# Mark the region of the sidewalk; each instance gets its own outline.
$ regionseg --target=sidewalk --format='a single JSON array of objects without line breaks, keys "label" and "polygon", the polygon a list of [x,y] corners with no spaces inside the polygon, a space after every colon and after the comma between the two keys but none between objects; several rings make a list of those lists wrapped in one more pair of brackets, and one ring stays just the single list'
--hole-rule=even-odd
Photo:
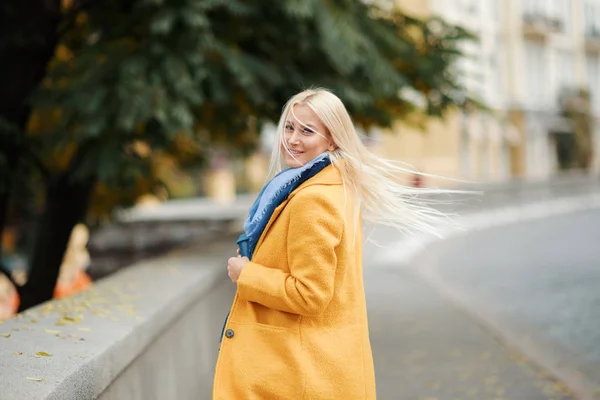
[{"label": "sidewalk", "polygon": [[522,355],[499,342],[467,315],[461,312],[406,269],[394,268],[390,265],[391,269],[365,267],[371,341],[374,356],[377,384],[378,400],[486,400],[565,400],[573,398],[566,387],[552,378],[547,372],[533,365]]}]

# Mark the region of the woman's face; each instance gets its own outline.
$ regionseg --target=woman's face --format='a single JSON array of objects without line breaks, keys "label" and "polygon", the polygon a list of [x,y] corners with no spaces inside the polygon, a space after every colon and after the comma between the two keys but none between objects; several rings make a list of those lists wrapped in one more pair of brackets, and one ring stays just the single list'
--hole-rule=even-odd
[{"label": "woman's face", "polygon": [[284,133],[282,146],[281,150],[284,156],[285,161],[288,167],[292,168],[296,168],[304,165],[319,155],[328,150],[330,151],[334,149],[333,142],[328,131],[310,107],[300,104],[293,105],[293,114],[290,112],[284,127]]}]

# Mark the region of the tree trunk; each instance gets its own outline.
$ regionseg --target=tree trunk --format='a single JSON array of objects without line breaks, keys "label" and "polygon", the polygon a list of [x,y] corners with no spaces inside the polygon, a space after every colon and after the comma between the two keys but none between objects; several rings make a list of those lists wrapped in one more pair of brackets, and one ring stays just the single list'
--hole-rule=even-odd
[{"label": "tree trunk", "polygon": [[[3,191],[0,191],[0,239],[2,238],[3,233],[7,218],[9,200],[10,198],[10,192],[7,190]],[[17,287],[16,283],[13,279],[11,274],[2,262],[3,247],[2,246],[1,239],[0,241],[0,274],[4,274],[15,287]]]},{"label": "tree trunk", "polygon": [[[0,191],[0,239],[2,238],[3,233],[7,218],[10,193],[8,190]],[[3,248],[0,240],[0,260],[2,259]]]},{"label": "tree trunk", "polygon": [[91,179],[83,182],[71,182],[69,175],[64,174],[53,180],[48,186],[45,208],[38,222],[32,254],[28,279],[27,283],[19,290],[20,302],[19,312],[51,299],[54,291],[62,261],[70,236],[73,227],[84,218],[89,206],[89,202],[95,181]]},{"label": "tree trunk", "polygon": [[[17,134],[23,135],[31,111],[30,100],[31,95],[45,75],[48,62],[54,53],[58,39],[57,31],[61,16],[60,8],[61,0],[36,0],[32,2],[25,2],[18,0],[1,0],[0,5],[0,25],[3,29],[0,39],[0,95],[0,117],[16,125],[21,131]],[[11,191],[11,178],[5,182],[5,186],[0,192],[0,239],[6,224]],[[20,150],[14,143],[22,142],[16,138],[11,146],[1,148],[8,160],[8,166],[9,174],[16,170],[19,162]],[[2,254],[2,249],[0,245],[0,259]]]},{"label": "tree trunk", "polygon": [[[12,178],[8,178],[6,182],[0,183],[0,256],[0,273],[3,273],[17,288],[17,286],[10,273],[5,267],[3,263],[2,264],[3,248],[2,243],[3,233],[9,218],[9,211],[11,195],[12,182]],[[10,171],[15,171],[18,166],[18,159],[16,153],[7,154],[8,158],[7,166]]]}]

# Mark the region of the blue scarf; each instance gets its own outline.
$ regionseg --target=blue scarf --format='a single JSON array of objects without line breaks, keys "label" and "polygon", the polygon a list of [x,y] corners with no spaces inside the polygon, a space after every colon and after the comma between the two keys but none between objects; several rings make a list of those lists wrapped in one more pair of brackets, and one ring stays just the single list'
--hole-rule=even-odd
[{"label": "blue scarf", "polygon": [[283,170],[264,186],[250,209],[249,214],[244,224],[244,228],[245,234],[240,237],[239,242],[247,238],[247,250],[242,249],[242,255],[251,259],[258,241],[262,234],[275,209],[284,202],[293,191],[304,182],[314,176],[331,163],[327,153],[322,153],[306,164],[300,167]]},{"label": "blue scarf", "polygon": [[[251,259],[258,241],[262,234],[275,209],[284,202],[295,189],[307,180],[313,177],[319,172],[331,163],[330,159],[327,153],[322,153],[306,164],[300,167],[283,170],[264,186],[250,209],[249,214],[244,224],[244,233],[238,238],[238,244],[242,255]],[[224,322],[219,342],[221,342],[227,321],[229,317],[229,312]]]}]

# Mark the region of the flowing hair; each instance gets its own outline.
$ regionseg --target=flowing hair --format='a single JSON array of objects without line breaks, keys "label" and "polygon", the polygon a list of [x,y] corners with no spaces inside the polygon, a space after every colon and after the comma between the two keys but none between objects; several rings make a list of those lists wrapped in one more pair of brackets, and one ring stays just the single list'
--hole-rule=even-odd
[{"label": "flowing hair", "polygon": [[[406,164],[382,158],[371,151],[363,144],[342,101],[335,95],[326,89],[319,88],[302,91],[291,98],[284,107],[277,129],[277,141],[273,148],[267,180],[271,179],[280,171],[285,168],[282,147],[293,157],[284,139],[286,123],[290,115],[294,115],[293,107],[298,104],[308,106],[318,117],[330,134],[337,148],[329,153],[332,164],[340,171],[346,193],[352,196],[354,222],[355,226],[362,218],[368,222],[390,226],[406,233],[426,233],[440,236],[439,226],[455,224],[449,215],[431,205],[444,203],[433,199],[431,195],[442,195],[461,192],[456,190],[412,187],[407,181],[415,176],[434,176],[421,173]],[[297,121],[303,126],[303,121]]]}]

